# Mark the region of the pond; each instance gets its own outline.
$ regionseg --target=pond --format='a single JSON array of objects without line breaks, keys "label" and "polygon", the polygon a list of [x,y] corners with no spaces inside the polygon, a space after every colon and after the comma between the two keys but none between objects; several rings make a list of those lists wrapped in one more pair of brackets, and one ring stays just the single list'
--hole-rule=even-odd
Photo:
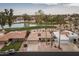
[{"label": "pond", "polygon": [[[24,27],[24,23],[15,23],[17,24],[12,24],[11,28],[19,28]],[[37,26],[37,24],[26,24],[26,27],[30,27]],[[7,24],[3,27],[5,28],[9,28],[9,26]],[[0,29],[2,29],[1,26],[0,24]]]}]

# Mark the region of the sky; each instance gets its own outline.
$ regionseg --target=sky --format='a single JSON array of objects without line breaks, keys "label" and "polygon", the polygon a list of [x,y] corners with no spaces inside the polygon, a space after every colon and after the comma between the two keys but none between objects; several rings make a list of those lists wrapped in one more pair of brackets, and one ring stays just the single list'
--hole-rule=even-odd
[{"label": "sky", "polygon": [[58,14],[71,14],[75,13],[79,14],[79,4],[77,3],[0,3],[0,11],[4,11],[4,9],[8,9],[12,8],[14,11],[14,15],[20,15],[25,14],[34,15],[36,11],[37,12],[38,10],[42,10],[45,14],[53,14],[51,15]]}]

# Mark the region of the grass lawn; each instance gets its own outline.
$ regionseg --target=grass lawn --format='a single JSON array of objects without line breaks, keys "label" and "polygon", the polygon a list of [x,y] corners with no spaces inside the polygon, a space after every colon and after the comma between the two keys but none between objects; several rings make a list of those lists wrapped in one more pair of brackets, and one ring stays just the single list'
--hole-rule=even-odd
[{"label": "grass lawn", "polygon": [[39,24],[35,22],[36,23],[30,22],[19,22],[17,23],[13,23],[15,24],[19,24],[23,23],[24,25],[24,23],[28,24],[32,24],[43,25],[53,25],[58,24],[56,22],[50,23],[52,22],[40,23]]},{"label": "grass lawn", "polygon": [[18,51],[22,43],[23,42],[18,42],[12,43],[12,42],[8,45],[10,46],[6,46],[6,44],[0,51],[5,51],[11,49],[15,49],[15,51]]}]

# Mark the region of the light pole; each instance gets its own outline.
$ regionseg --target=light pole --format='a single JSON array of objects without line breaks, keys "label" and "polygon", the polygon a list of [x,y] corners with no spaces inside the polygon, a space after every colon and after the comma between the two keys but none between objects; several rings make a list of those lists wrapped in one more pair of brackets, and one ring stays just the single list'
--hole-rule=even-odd
[{"label": "light pole", "polygon": [[60,43],[61,39],[61,28],[59,31],[59,41],[58,48],[61,49],[60,45],[61,41]]},{"label": "light pole", "polygon": [[52,43],[53,40],[53,34],[52,36],[53,32],[54,31],[50,31],[51,37],[51,46],[52,48],[53,42]]}]

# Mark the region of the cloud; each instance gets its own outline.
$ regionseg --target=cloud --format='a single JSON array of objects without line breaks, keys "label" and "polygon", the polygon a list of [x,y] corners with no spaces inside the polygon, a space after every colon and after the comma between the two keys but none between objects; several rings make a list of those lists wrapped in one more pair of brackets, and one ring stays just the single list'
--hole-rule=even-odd
[{"label": "cloud", "polygon": [[[34,13],[41,9],[42,10],[46,13],[44,14],[66,14],[79,13],[79,7],[78,9],[79,5],[78,3],[31,3],[29,4],[18,4],[20,5],[16,4],[17,5],[13,4],[9,6],[9,5],[5,8],[10,8],[11,6],[14,10],[14,14],[17,15],[21,15],[25,13],[30,14],[28,15],[36,14]],[[3,11],[6,5],[5,6],[4,5],[2,9],[0,6],[0,11]]]},{"label": "cloud", "polygon": [[71,3],[69,4],[67,5],[69,6],[79,6],[79,3]]},{"label": "cloud", "polygon": [[55,5],[60,6],[58,5],[63,6],[79,6],[79,3],[44,3],[50,6],[51,5]]},{"label": "cloud", "polygon": [[44,3],[47,5],[58,5],[58,3]]}]

